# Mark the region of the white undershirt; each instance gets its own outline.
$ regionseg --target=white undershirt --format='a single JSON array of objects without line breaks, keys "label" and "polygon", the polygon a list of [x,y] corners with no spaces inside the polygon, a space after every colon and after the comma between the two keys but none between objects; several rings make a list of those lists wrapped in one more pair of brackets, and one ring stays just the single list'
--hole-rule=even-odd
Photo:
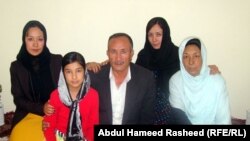
[{"label": "white undershirt", "polygon": [[117,125],[122,124],[123,115],[125,103],[126,89],[127,83],[131,78],[130,68],[128,68],[128,72],[125,78],[119,87],[116,86],[115,79],[113,73],[111,68],[109,76],[110,80],[111,94],[112,110],[112,124],[113,124]]}]

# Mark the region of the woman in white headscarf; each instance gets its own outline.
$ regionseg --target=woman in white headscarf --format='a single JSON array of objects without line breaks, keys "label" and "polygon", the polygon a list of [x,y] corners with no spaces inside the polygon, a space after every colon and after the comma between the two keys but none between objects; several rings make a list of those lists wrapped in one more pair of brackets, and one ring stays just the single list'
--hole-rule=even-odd
[{"label": "woman in white headscarf", "polygon": [[229,100],[227,91],[225,81],[220,74],[209,75],[209,68],[207,65],[207,61],[206,50],[204,45],[200,39],[193,37],[189,37],[182,42],[179,48],[180,70],[171,77],[169,86],[170,92],[170,102],[173,107],[180,109],[185,112],[192,124],[231,124],[230,108],[229,104]]}]

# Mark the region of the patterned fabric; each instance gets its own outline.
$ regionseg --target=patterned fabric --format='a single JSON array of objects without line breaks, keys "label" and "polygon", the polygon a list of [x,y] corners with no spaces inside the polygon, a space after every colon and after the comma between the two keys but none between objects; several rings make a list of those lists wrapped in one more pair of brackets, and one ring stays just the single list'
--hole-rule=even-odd
[{"label": "patterned fabric", "polygon": [[166,96],[162,93],[159,92],[161,91],[158,91],[156,97],[156,102],[157,100],[155,107],[155,115],[154,124],[159,125],[171,124],[173,122],[173,118],[170,116],[172,115],[171,112],[172,112],[171,107],[169,101],[168,101]]},{"label": "patterned fabric", "polygon": [[[155,113],[154,122],[155,125],[160,125],[173,124],[174,120],[172,115],[172,109],[168,99],[168,94],[167,94],[163,91],[162,90],[159,86],[160,85],[156,85],[158,86],[157,90],[156,99],[156,103],[154,109]],[[159,77],[158,74],[159,74],[158,71],[154,71],[154,74],[157,81]]]},{"label": "patterned fabric", "polygon": [[80,131],[82,131],[81,120],[79,109],[79,103],[80,101],[85,95],[88,91],[90,87],[90,79],[88,73],[87,69],[85,72],[85,82],[83,83],[81,88],[76,98],[73,102],[69,93],[67,85],[62,71],[60,72],[60,76],[58,84],[58,88],[60,100],[66,105],[70,107],[70,111],[68,127],[67,133],[66,138],[67,136],[67,141],[71,138],[77,138],[78,141],[85,140],[84,138],[84,134]]}]

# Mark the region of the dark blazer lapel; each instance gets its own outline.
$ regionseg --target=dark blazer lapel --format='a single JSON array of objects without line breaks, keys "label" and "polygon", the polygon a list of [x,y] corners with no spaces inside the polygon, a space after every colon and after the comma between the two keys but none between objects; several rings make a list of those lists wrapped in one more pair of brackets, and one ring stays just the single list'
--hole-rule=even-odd
[{"label": "dark blazer lapel", "polygon": [[123,117],[122,124],[127,124],[128,122],[128,117],[132,116],[130,114],[133,109],[134,105],[133,95],[134,95],[132,87],[133,87],[133,83],[132,85],[133,82],[130,80],[127,84],[126,95],[125,99],[125,103]]},{"label": "dark blazer lapel", "polygon": [[105,80],[104,85],[106,88],[103,89],[105,95],[104,96],[104,101],[103,101],[105,106],[107,107],[104,109],[107,109],[108,121],[108,123],[109,121],[111,125],[112,123],[112,110],[111,97],[111,93],[110,82],[109,78],[109,71],[107,71],[108,74],[103,75],[106,76],[108,76],[108,78],[102,79]]},{"label": "dark blazer lapel", "polygon": [[136,91],[135,92],[136,86],[136,77],[133,65],[130,65],[131,78],[129,82],[128,81],[126,91],[125,104],[123,116],[123,119],[122,124],[127,124],[128,122],[128,118],[133,116],[131,114],[132,112],[130,111],[134,111],[134,106],[136,106],[135,102],[136,100],[137,94],[135,93]]},{"label": "dark blazer lapel", "polygon": [[95,80],[97,85],[97,89],[99,92],[100,105],[101,113],[100,113],[102,117],[101,118],[102,121],[100,122],[103,124],[112,124],[112,112],[111,95],[109,74],[110,70],[110,65],[107,65],[102,68],[102,70],[97,74],[93,74],[96,75],[97,75],[97,80]]}]

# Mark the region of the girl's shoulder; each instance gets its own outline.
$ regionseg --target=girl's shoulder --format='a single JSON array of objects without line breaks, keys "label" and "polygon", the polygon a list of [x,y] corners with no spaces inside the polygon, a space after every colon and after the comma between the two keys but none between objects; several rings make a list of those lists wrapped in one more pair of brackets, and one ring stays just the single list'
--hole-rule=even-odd
[{"label": "girl's shoulder", "polygon": [[91,95],[97,95],[98,97],[98,93],[97,90],[91,87],[90,86],[88,93]]},{"label": "girl's shoulder", "polygon": [[58,89],[54,89],[56,90],[53,90],[50,96],[49,103],[51,103],[53,105],[59,105],[57,104],[62,102],[60,102],[59,93]]}]

